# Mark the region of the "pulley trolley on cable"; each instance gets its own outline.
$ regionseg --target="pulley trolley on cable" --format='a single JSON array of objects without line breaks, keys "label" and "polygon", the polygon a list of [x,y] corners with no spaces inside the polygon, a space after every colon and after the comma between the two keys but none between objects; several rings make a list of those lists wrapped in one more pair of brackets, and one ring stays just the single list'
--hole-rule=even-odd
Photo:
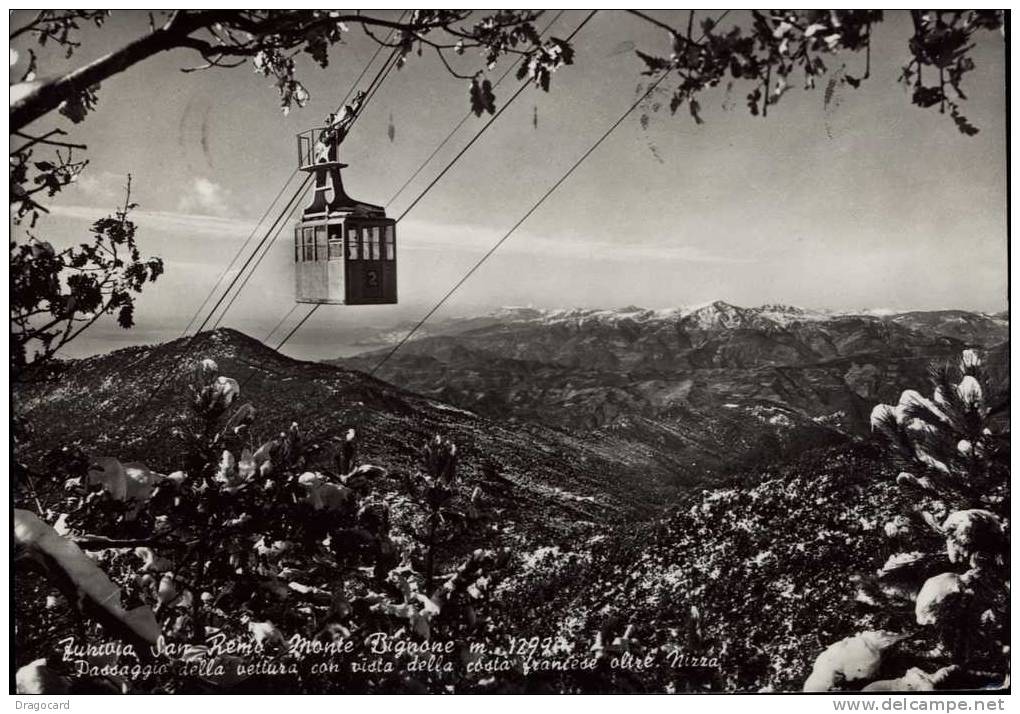
[{"label": "pulley trolley on cable", "polygon": [[339,161],[339,148],[346,132],[341,121],[325,127],[308,130],[297,135],[300,170],[314,175],[314,187],[311,202],[304,210],[295,232],[295,271],[296,301],[300,303],[361,305],[397,303],[397,266],[395,220],[386,217],[383,207],[358,201],[346,195],[340,171],[348,166]]}]

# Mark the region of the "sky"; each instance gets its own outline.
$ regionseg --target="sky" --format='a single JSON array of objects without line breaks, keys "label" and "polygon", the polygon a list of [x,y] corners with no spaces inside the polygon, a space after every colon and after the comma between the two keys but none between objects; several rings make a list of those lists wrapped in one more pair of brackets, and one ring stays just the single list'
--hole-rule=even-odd
[{"label": "sky", "polygon": [[[451,299],[436,317],[480,314],[505,305],[548,307],[671,307],[719,299],[745,306],[776,302],[829,310],[958,308],[992,312],[1007,308],[1004,48],[1001,34],[984,33],[973,53],[978,68],[966,78],[965,114],[982,131],[973,138],[960,134],[948,116],[914,107],[897,77],[908,52],[909,18],[894,11],[875,30],[871,77],[859,89],[841,88],[829,109],[823,103],[824,80],[813,92],[794,85],[764,119],[747,114],[744,85],[710,91],[701,98],[705,123],[697,126],[686,112],[654,114],[644,129],[635,111]],[[54,198],[35,232],[58,247],[83,240],[90,224],[122,203],[125,177],[130,172],[140,250],[164,258],[167,272],[137,300],[136,327],[128,331],[102,321],[67,348],[69,357],[178,337],[296,165],[295,133],[322,124],[377,48],[357,27],[344,44],[331,50],[328,69],[300,58],[298,75],[312,95],[308,106],[283,114],[273,83],[248,67],[183,73],[202,62],[192,51],[176,50],[140,63],[102,84],[97,109],[80,125],[47,116],[32,128],[60,126],[88,148],[89,167],[76,185]],[[666,32],[619,11],[601,11],[577,34],[575,64],[556,71],[549,94],[530,87],[398,225],[399,306],[325,306],[284,347],[293,356],[316,360],[350,352],[344,329],[414,320],[427,311],[534,203],[634,101],[645,78],[634,48],[669,53]],[[426,54],[390,74],[343,145],[345,187],[358,200],[384,205],[468,110],[468,85]],[[222,323],[262,339],[294,305],[291,232],[285,231]],[[40,77],[59,74],[121,46],[148,29],[146,13],[117,10],[102,29],[85,32],[81,49],[69,60],[48,50],[40,55]],[[472,117],[387,212],[397,216],[485,122]],[[587,13],[567,10],[549,32],[566,37]],[[863,74],[863,56],[840,55],[850,74]],[[687,12],[656,11],[658,19],[683,26]],[[495,92],[500,103],[514,90],[513,74]],[[273,345],[307,310],[301,306],[274,338]],[[460,67],[482,68],[482,59],[466,55]],[[14,44],[22,52],[11,76],[24,67],[25,44]],[[507,66],[501,62],[490,74],[494,81]]]}]

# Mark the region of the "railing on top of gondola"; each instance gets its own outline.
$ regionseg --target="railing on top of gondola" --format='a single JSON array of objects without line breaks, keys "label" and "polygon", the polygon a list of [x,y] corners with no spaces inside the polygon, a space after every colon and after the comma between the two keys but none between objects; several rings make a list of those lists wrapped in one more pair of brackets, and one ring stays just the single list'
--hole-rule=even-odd
[{"label": "railing on top of gondola", "polygon": [[298,160],[299,169],[307,170],[323,163],[338,162],[338,139],[337,134],[340,129],[337,125],[332,127],[320,127],[306,130],[297,134]]}]

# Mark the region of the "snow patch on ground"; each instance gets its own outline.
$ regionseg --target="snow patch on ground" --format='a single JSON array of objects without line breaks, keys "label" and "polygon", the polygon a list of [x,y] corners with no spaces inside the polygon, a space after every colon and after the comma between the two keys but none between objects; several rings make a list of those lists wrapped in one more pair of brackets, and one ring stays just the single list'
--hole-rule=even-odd
[{"label": "snow patch on ground", "polygon": [[473,417],[477,416],[475,413],[455,406],[440,402],[433,401],[429,401],[430,406],[431,406],[442,411],[456,413]]},{"label": "snow patch on ground", "polygon": [[760,421],[775,426],[779,426],[787,428],[793,428],[794,423],[790,417],[782,410],[773,407],[755,406],[747,410],[749,413]]},{"label": "snow patch on ground", "polygon": [[591,496],[581,496],[565,490],[559,487],[554,487],[551,491],[553,495],[569,500],[591,503],[597,503],[595,497]]}]

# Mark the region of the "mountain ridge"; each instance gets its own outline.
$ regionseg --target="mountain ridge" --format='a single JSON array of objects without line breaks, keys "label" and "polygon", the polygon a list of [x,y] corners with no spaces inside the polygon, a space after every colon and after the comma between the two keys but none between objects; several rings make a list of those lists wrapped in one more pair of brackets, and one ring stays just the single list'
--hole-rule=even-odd
[{"label": "mountain ridge", "polygon": [[[962,314],[984,321],[986,330],[995,331],[1005,339],[1008,335],[1008,310],[995,313],[954,309],[928,310],[891,310],[883,308],[841,311],[815,309],[780,303],[767,303],[752,307],[739,307],[721,299],[702,303],[668,308],[646,308],[632,305],[620,308],[538,308],[530,306],[506,306],[484,314],[461,317],[450,317],[424,325],[411,341],[446,334],[457,334],[498,324],[517,323],[547,324],[566,323],[578,320],[611,323],[623,321],[644,322],[663,322],[693,318],[705,325],[730,322],[729,326],[743,326],[755,320],[760,325],[768,322],[785,327],[792,322],[819,321],[857,318],[908,323],[943,318],[951,319]],[[396,343],[404,337],[413,323],[402,323],[391,327],[359,329],[355,345],[370,348]]]},{"label": "mountain ridge", "polygon": [[[1008,320],[962,311],[912,312],[887,316],[829,314],[788,305],[769,304],[745,309],[718,300],[704,305],[659,311],[630,306],[619,310],[510,308],[483,318],[446,321],[440,332],[407,342],[379,371],[381,378],[497,418],[524,418],[565,427],[575,423],[582,428],[605,425],[587,397],[601,389],[606,404],[621,389],[647,413],[695,396],[695,403],[716,404],[749,399],[784,402],[799,380],[795,402],[806,408],[805,416],[816,418],[839,411],[852,411],[860,415],[845,426],[858,432],[867,424],[865,404],[890,397],[894,385],[923,376],[931,359],[947,359],[966,347],[990,347],[1008,338]],[[378,350],[329,362],[354,369],[371,370],[388,350]]]}]

